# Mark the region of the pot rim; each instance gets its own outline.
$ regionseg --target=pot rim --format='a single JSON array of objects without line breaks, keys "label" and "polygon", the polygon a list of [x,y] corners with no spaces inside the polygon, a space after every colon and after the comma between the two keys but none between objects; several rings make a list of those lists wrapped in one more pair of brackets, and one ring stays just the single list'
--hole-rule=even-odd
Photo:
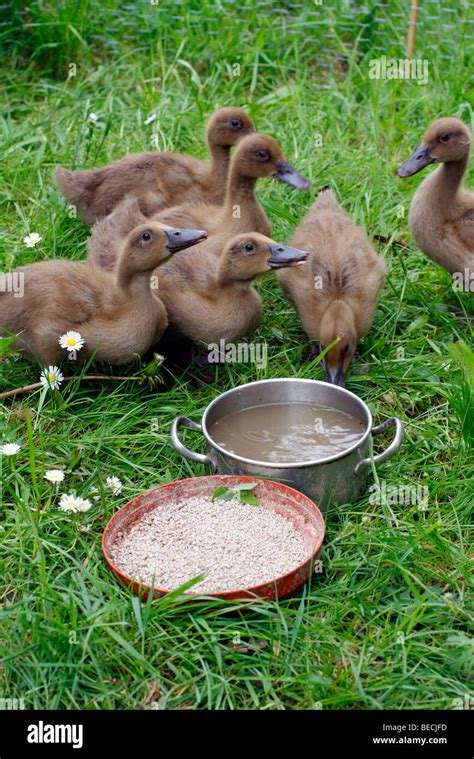
[{"label": "pot rim", "polygon": [[[371,412],[366,403],[351,391],[336,385],[329,385],[323,381],[300,378],[269,378],[271,379],[260,380],[239,385],[220,394],[206,407],[202,417],[202,432],[208,444],[222,454],[230,458],[243,463],[271,469],[297,469],[329,463],[346,457],[366,442],[372,430],[373,421]],[[277,382],[292,383],[302,383],[321,386],[330,387],[355,401],[363,410],[367,416],[367,427],[361,438],[346,449],[332,456],[314,460],[306,460],[298,462],[267,462],[246,458],[228,451],[215,442],[209,433],[207,427],[207,419],[211,410],[221,399],[245,388],[258,385],[270,385]]]}]

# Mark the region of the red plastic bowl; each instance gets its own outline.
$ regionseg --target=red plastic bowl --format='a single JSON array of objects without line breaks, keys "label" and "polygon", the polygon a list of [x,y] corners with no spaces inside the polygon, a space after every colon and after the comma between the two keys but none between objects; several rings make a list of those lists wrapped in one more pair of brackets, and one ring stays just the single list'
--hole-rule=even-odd
[{"label": "red plastic bowl", "polygon": [[[314,562],[320,554],[325,532],[325,526],[323,516],[315,504],[306,496],[289,486],[269,480],[261,480],[254,477],[233,475],[212,475],[175,481],[139,495],[123,507],[110,519],[104,531],[102,541],[102,550],[106,561],[113,574],[121,583],[146,600],[151,590],[150,586],[136,581],[126,575],[115,566],[111,558],[111,550],[118,534],[128,530],[142,518],[144,514],[157,508],[165,508],[170,499],[185,499],[199,495],[211,495],[219,485],[232,486],[242,483],[258,482],[255,493],[259,498],[267,497],[271,505],[261,505],[265,508],[271,508],[292,521],[296,529],[304,536],[308,549],[308,559],[290,572],[264,584],[242,589],[212,593],[186,591],[185,596],[205,596],[229,600],[257,598],[273,599],[286,597],[295,592],[308,578],[313,570]],[[155,587],[152,592],[155,598],[161,597],[171,590]]]}]

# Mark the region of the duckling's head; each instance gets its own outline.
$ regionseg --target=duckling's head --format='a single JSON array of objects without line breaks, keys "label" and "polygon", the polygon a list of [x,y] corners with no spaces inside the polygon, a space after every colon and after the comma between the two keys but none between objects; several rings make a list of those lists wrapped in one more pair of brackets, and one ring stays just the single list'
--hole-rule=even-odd
[{"label": "duckling's head", "polygon": [[254,179],[266,177],[274,178],[286,183],[298,189],[307,190],[311,188],[311,183],[304,176],[300,175],[288,161],[277,142],[271,136],[257,133],[246,137],[239,143],[234,155],[232,166],[236,168],[239,174]]},{"label": "duckling's head", "polygon": [[255,126],[247,113],[243,110],[239,108],[228,107],[218,110],[209,120],[207,126],[207,137],[209,143],[222,147],[230,147],[236,144],[246,135],[256,132]]},{"label": "duckling's head", "polygon": [[135,228],[128,237],[122,250],[121,261],[126,264],[126,268],[131,272],[146,272],[152,270],[172,254],[199,243],[207,238],[207,233],[202,230],[180,229],[169,227],[158,222],[148,222]]},{"label": "duckling's head", "polygon": [[224,249],[221,260],[220,280],[237,281],[249,281],[262,274],[271,270],[299,264],[307,260],[308,253],[298,249],[282,245],[259,233],[245,233],[234,237]]},{"label": "duckling's head", "polygon": [[425,133],[422,143],[408,160],[400,166],[397,172],[398,177],[405,178],[414,175],[428,165],[439,162],[444,163],[463,160],[469,153],[471,142],[471,134],[465,123],[457,118],[447,117],[435,121]]},{"label": "duckling's head", "polygon": [[323,314],[320,326],[320,342],[323,350],[339,336],[339,340],[325,355],[323,361],[326,373],[325,380],[330,383],[345,387],[345,377],[347,369],[355,353],[357,345],[357,335],[352,310],[344,301],[335,300]]}]

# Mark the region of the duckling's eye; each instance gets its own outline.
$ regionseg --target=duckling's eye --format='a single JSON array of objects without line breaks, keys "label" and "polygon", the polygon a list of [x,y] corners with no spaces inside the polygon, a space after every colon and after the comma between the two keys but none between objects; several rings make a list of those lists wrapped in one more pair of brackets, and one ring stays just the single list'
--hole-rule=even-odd
[{"label": "duckling's eye", "polygon": [[343,355],[347,354],[349,350],[349,345],[347,344],[345,344],[342,349],[341,352]]},{"label": "duckling's eye", "polygon": [[246,252],[250,252],[254,250],[254,245],[251,243],[246,243],[244,246],[244,248]]},{"label": "duckling's eye", "polygon": [[140,235],[139,242],[140,244],[144,244],[148,243],[152,240],[153,234],[149,231],[145,231]]},{"label": "duckling's eye", "polygon": [[256,152],[256,156],[258,160],[263,162],[268,161],[270,156],[268,152],[264,150],[257,150]]},{"label": "duckling's eye", "polygon": [[447,133],[440,136],[440,142],[446,143],[450,140],[451,136],[451,135]]},{"label": "duckling's eye", "polygon": [[242,124],[240,120],[236,119],[232,119],[230,122],[230,126],[235,129],[240,129],[242,126]]}]

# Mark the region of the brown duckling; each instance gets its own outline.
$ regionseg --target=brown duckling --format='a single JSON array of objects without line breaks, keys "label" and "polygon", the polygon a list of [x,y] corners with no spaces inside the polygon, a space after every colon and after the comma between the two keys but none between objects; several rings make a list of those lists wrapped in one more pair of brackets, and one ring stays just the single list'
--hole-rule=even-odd
[{"label": "brown duckling", "polygon": [[[243,138],[232,156],[227,188],[222,206],[203,203],[189,204],[173,207],[153,216],[153,220],[172,226],[195,226],[206,229],[209,238],[199,247],[205,252],[219,255],[230,238],[238,234],[255,231],[268,236],[271,230],[268,220],[255,195],[255,185],[258,177],[269,177],[278,179],[300,189],[309,189],[310,183],[289,164],[276,141],[267,135],[255,134]],[[115,211],[93,227],[88,247],[89,257],[103,268],[113,269],[116,258],[116,246],[106,240],[120,239],[136,223],[140,223],[145,219],[138,204],[127,198]]]},{"label": "brown duckling", "polygon": [[355,224],[342,208],[331,190],[321,192],[292,237],[291,243],[308,251],[309,260],[299,268],[278,272],[278,278],[284,294],[292,301],[301,319],[304,328],[311,341],[319,341],[323,350],[339,336],[340,340],[323,358],[327,381],[344,387],[347,368],[354,355],[359,337],[368,331],[373,321],[377,296],[385,281],[386,271],[385,261],[377,255],[363,230]]},{"label": "brown duckling", "polygon": [[[88,260],[109,271],[113,269],[117,260],[124,241],[135,227],[146,224],[150,222],[140,209],[139,200],[133,195],[129,195],[120,201],[112,213],[96,222],[91,229],[91,234],[87,241]],[[171,227],[156,221],[152,222],[162,229],[168,229]]]},{"label": "brown duckling", "polygon": [[271,229],[269,222],[255,195],[255,186],[258,178],[274,178],[300,190],[308,190],[311,186],[310,182],[296,171],[286,158],[277,142],[268,135],[257,133],[243,138],[238,145],[232,157],[223,204],[219,206],[207,203],[185,203],[155,214],[153,218],[167,224],[178,225],[185,219],[191,224],[205,228],[209,236],[207,247],[209,251],[214,245],[214,251],[219,254],[228,237],[250,231],[255,231],[265,235],[270,235]]},{"label": "brown duckling", "polygon": [[467,190],[462,183],[468,165],[471,143],[471,134],[467,126],[459,119],[449,117],[436,120],[426,132],[420,146],[408,160],[398,168],[397,175],[401,178],[410,177],[429,165],[436,163],[442,164],[422,182],[413,196],[409,216],[409,227],[419,248],[433,260],[450,272],[465,275],[466,270],[474,272],[474,192]]},{"label": "brown duckling", "polygon": [[178,333],[197,343],[209,344],[223,340],[234,342],[257,329],[261,317],[262,305],[261,298],[252,285],[257,277],[271,270],[294,265],[306,260],[307,252],[282,245],[261,234],[253,232],[239,235],[231,239],[224,247],[219,258],[199,246],[192,256],[179,256],[175,266],[165,265],[156,271],[159,295],[166,307],[170,324]]},{"label": "brown duckling", "polygon": [[149,215],[157,210],[186,201],[194,202],[203,201],[219,203],[224,195],[230,156],[230,150],[243,136],[255,131],[254,124],[246,112],[239,108],[222,108],[213,115],[208,122],[206,133],[211,160],[210,164],[187,155],[156,152],[145,152],[128,155],[102,168],[79,171],[70,171],[58,166],[54,173],[55,182],[66,199],[76,206],[78,215],[90,226],[104,216],[108,215],[125,195],[134,194],[139,198],[142,209]]},{"label": "brown duckling", "polygon": [[0,288],[0,333],[17,333],[16,346],[32,359],[37,359],[46,365],[64,359],[67,351],[59,345],[59,337],[69,331],[78,331],[85,342],[77,356],[79,360],[87,360],[95,353],[95,359],[113,364],[127,363],[137,355],[142,355],[159,340],[167,325],[166,308],[150,287],[150,276],[154,268],[175,252],[200,242],[206,234],[199,230],[165,229],[149,221],[133,230],[123,244],[115,272],[105,272],[90,261],[49,260],[18,267],[14,273],[23,283],[23,297],[17,297],[5,287]]}]

